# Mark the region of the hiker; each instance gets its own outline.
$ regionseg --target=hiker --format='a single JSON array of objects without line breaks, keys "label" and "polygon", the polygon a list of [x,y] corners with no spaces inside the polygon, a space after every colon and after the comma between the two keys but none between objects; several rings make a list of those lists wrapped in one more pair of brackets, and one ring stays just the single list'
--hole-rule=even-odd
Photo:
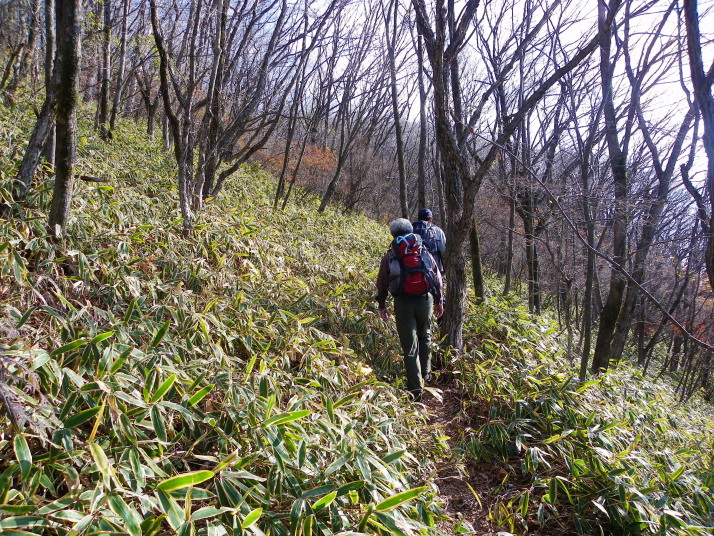
[{"label": "hiker", "polygon": [[[446,238],[442,229],[433,224],[433,214],[431,210],[427,208],[421,208],[418,213],[418,220],[412,223],[414,233],[420,235],[424,244],[429,250],[436,261],[442,278],[442,283],[445,288],[446,282],[444,270],[443,258],[446,246]],[[443,320],[443,316],[437,319],[437,324],[440,326]],[[441,368],[441,364],[439,360],[435,363],[437,369]],[[445,299],[442,304],[445,305]]]},{"label": "hiker", "polygon": [[443,290],[441,275],[435,260],[423,244],[420,237],[413,233],[413,226],[407,219],[399,218],[389,223],[389,229],[394,239],[389,250],[382,258],[377,279],[377,299],[382,320],[388,321],[389,315],[386,306],[386,300],[389,292],[394,298],[394,309],[397,329],[403,352],[407,378],[407,388],[413,399],[421,400],[422,383],[430,381],[431,366],[430,351],[432,314],[438,318],[443,314]]},{"label": "hiker", "polygon": [[429,250],[436,261],[440,272],[443,278],[444,272],[443,257],[445,252],[446,244],[446,238],[442,229],[433,224],[433,214],[431,210],[427,208],[421,208],[418,213],[418,220],[412,223],[414,233],[420,235],[424,244]]}]

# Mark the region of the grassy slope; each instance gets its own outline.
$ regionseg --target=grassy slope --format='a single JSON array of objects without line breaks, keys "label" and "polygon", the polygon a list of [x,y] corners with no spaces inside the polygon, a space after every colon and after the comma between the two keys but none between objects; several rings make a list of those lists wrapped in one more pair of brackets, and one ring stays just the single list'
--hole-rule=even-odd
[{"label": "grassy slope", "polygon": [[[49,193],[47,183],[40,184],[30,199],[31,208],[2,228],[2,327],[12,342],[3,349],[2,368],[10,384],[2,389],[22,434],[8,428],[0,437],[0,506],[5,517],[0,527],[52,532],[105,530],[144,534],[169,528],[185,533],[336,533],[346,530],[411,534],[435,523],[429,489],[401,496],[397,495],[422,485],[429,464],[416,462],[428,456],[416,438],[423,420],[391,386],[378,382],[366,362],[387,362],[398,351],[370,304],[379,254],[389,238],[382,227],[361,217],[316,216],[312,200],[278,213],[269,208],[271,181],[257,172],[236,176],[224,195],[210,203],[197,222],[195,235],[187,240],[180,237],[171,162],[157,144],[145,141],[135,125],[126,125],[109,147],[90,136],[80,139],[80,172],[110,178],[109,185],[78,184],[67,243],[59,246],[48,241],[43,224]],[[20,151],[4,150],[3,177],[10,177]],[[17,124],[26,128],[30,122],[20,117]],[[183,481],[169,479],[189,472]]]},{"label": "grassy slope", "polygon": [[[49,194],[46,183],[35,189],[28,212],[2,229],[1,329],[14,344],[2,354],[16,416],[27,421],[23,434],[0,434],[0,501],[5,516],[14,513],[16,525],[49,524],[48,532],[69,528],[150,533],[161,528],[210,534],[249,531],[337,533],[344,530],[409,534],[434,524],[433,495],[365,515],[388,497],[423,484],[437,448],[420,440],[421,419],[391,386],[375,381],[370,365],[383,380],[399,377],[396,340],[389,327],[378,321],[372,307],[374,273],[388,237],[383,227],[357,216],[317,215],[312,198],[279,213],[270,209],[271,180],[254,170],[235,177],[226,192],[207,206],[190,241],[180,237],[170,157],[155,143],[146,142],[136,126],[127,123],[109,148],[89,134],[79,142],[81,172],[111,178],[110,186],[79,184],[69,242],[60,248],[48,242],[42,225]],[[470,351],[454,362],[462,376],[464,456],[507,468],[490,511],[491,519],[515,532],[563,527],[590,533],[596,525],[606,532],[706,534],[712,519],[711,415],[676,406],[671,394],[620,369],[598,383],[579,386],[571,377],[572,366],[559,362],[557,334],[543,324],[533,324],[516,304],[491,299],[466,322]],[[15,142],[1,149],[0,173],[10,178],[32,118],[18,110],[2,112],[8,118],[0,127]],[[167,493],[156,488],[177,486],[169,477],[195,471],[200,482],[186,502],[186,486]],[[245,530],[252,512],[259,520]]]},{"label": "grassy slope", "polygon": [[458,360],[464,386],[464,446],[469,459],[502,466],[501,479],[492,491],[498,498],[490,504],[490,519],[515,532],[538,530],[542,534],[565,533],[644,534],[710,534],[714,525],[714,441],[711,435],[714,416],[711,405],[697,399],[683,405],[664,381],[642,378],[638,371],[622,366],[593,381],[578,383],[573,366],[559,357],[559,332],[542,322],[533,322],[523,310],[493,297],[469,320],[467,328],[474,346],[467,359]]}]

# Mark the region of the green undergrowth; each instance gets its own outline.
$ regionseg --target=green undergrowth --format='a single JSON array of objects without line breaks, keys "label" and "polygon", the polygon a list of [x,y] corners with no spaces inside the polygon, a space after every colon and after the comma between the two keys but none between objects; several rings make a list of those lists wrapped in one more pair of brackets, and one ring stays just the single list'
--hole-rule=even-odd
[{"label": "green undergrowth", "polygon": [[[316,199],[306,196],[283,212],[271,209],[274,181],[256,168],[243,169],[198,216],[193,236],[184,239],[178,214],[174,163],[159,141],[146,139],[139,124],[123,122],[110,145],[100,141],[84,119],[78,150],[78,172],[108,179],[105,184],[79,182],[67,238],[61,245],[50,241],[44,228],[51,192],[51,178],[42,173],[24,206],[13,205],[8,192],[34,118],[27,108],[0,109],[0,194],[5,205],[0,240],[0,532],[10,534],[171,534],[224,535],[437,534],[441,512],[435,485],[429,482],[434,457],[445,455],[438,439],[426,441],[424,417],[403,395],[398,343],[393,326],[380,321],[373,304],[375,271],[390,237],[383,226],[358,216],[317,213]],[[466,419],[461,446],[464,456],[502,475],[491,495],[489,515],[495,525],[517,534],[711,534],[714,523],[711,407],[696,399],[681,405],[667,388],[623,366],[583,385],[575,376],[577,364],[564,362],[560,335],[546,319],[533,320],[515,301],[491,298],[471,311],[465,326],[466,352],[447,355],[449,367],[458,369]],[[453,532],[475,534],[463,519]]]},{"label": "green undergrowth", "polygon": [[145,139],[139,125],[124,123],[107,146],[84,123],[78,149],[78,173],[107,178],[107,184],[78,183],[66,241],[54,244],[44,230],[52,182],[43,174],[23,206],[13,205],[7,193],[33,119],[22,110],[2,110],[0,128],[13,134],[0,149],[0,192],[11,211],[0,230],[0,339],[0,531],[4,534],[258,534],[284,535],[413,534],[431,532],[440,513],[427,479],[429,453],[420,436],[423,419],[398,389],[377,379],[372,368],[383,371],[382,379],[397,376],[391,364],[399,350],[373,308],[374,281],[380,253],[390,239],[382,226],[358,216],[317,215],[312,198],[283,212],[270,208],[272,181],[257,170],[245,171],[232,178],[224,193],[206,205],[190,238],[182,238],[176,198],[174,166],[159,142]]},{"label": "green undergrowth", "polygon": [[464,454],[475,461],[502,465],[504,478],[493,492],[496,499],[489,516],[496,524],[518,533],[536,530],[543,534],[574,531],[580,534],[649,534],[706,535],[714,530],[714,441],[711,433],[714,417],[711,406],[700,399],[681,404],[670,388],[623,365],[594,380],[580,383],[577,378],[577,365],[562,360],[560,334],[545,322],[535,323],[516,303],[493,298],[478,308],[466,326],[471,350],[458,361],[466,403],[464,409],[470,420],[463,442]]}]

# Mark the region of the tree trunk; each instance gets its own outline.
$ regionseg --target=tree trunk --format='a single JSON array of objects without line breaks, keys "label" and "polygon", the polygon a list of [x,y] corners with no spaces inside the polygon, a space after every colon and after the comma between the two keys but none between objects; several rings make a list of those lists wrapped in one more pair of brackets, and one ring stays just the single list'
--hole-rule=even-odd
[{"label": "tree trunk", "polygon": [[[293,180],[290,185],[287,193],[285,189],[295,130],[297,128],[299,107],[301,103],[303,95],[305,79],[305,62],[301,62],[301,67],[298,71],[298,78],[295,82],[293,97],[288,118],[287,132],[284,157],[274,199],[274,208],[277,209],[282,198],[284,197],[283,210],[287,203],[287,198],[291,190],[305,150],[308,135],[312,126],[312,120],[307,121],[305,134],[304,134],[300,152],[294,169]],[[307,47],[306,35],[308,23],[307,16],[305,16],[303,26],[306,31],[303,35],[302,46],[303,55]]]},{"label": "tree trunk", "polygon": [[574,324],[576,321],[573,317],[573,291],[572,293],[573,278],[565,278],[563,275],[564,279],[558,282],[559,326],[561,330],[564,328],[566,333],[565,357],[569,363],[573,363]]},{"label": "tree trunk", "polygon": [[46,52],[45,65],[46,95],[45,100],[32,133],[16,176],[16,186],[14,195],[17,200],[24,199],[29,192],[43,152],[47,152],[52,149],[50,162],[54,162],[54,126],[58,79],[59,75],[55,63],[55,13],[54,0],[47,0],[45,7],[46,25]]},{"label": "tree trunk", "polygon": [[101,83],[98,110],[98,116],[97,121],[101,138],[105,141],[109,139],[110,135],[108,128],[108,107],[110,75],[111,70],[110,61],[111,37],[111,0],[103,0],[103,6],[102,52]]},{"label": "tree trunk", "polygon": [[390,74],[390,86],[392,109],[394,123],[397,159],[399,178],[399,194],[401,214],[402,218],[409,218],[409,213],[407,203],[407,188],[402,127],[401,123],[398,98],[396,67],[395,50],[397,35],[397,28],[398,24],[397,20],[399,1],[393,0],[392,28],[389,28],[389,15],[387,15],[386,26],[386,40]]},{"label": "tree trunk", "polygon": [[505,271],[505,278],[503,296],[507,296],[510,292],[512,283],[514,247],[515,221],[515,201],[511,198],[509,201],[509,224],[507,236],[506,255],[504,271]]},{"label": "tree trunk", "polygon": [[583,217],[586,228],[586,238],[588,246],[585,251],[586,263],[585,286],[583,300],[582,311],[582,351],[579,377],[580,381],[585,381],[591,351],[593,314],[593,295],[596,270],[595,245],[595,231],[592,216],[589,197],[589,154],[584,154],[581,169],[581,176],[583,184],[583,197],[582,201]]},{"label": "tree trunk", "polygon": [[309,137],[309,132],[312,127],[314,116],[308,123],[306,132],[302,140],[300,150],[289,182],[288,189],[284,196],[282,206],[282,210],[285,210],[293,188],[297,180],[298,173],[305,153]]},{"label": "tree trunk", "polygon": [[417,72],[419,92],[419,152],[417,157],[418,175],[418,206],[422,208],[427,206],[426,193],[426,169],[427,135],[427,121],[426,114],[427,96],[424,79],[425,75],[423,65],[424,60],[422,39],[420,35],[417,36],[417,54],[418,72]]},{"label": "tree trunk", "polygon": [[163,144],[164,150],[168,151],[171,147],[172,143],[172,134],[167,115],[165,113],[161,115],[162,137]]},{"label": "tree trunk", "polygon": [[465,319],[467,288],[466,259],[464,253],[464,244],[470,233],[473,222],[471,218],[463,219],[463,211],[460,206],[463,201],[459,172],[454,163],[442,155],[442,161],[444,177],[446,203],[449,216],[447,228],[448,239],[445,254],[445,267],[448,284],[444,320],[441,327],[441,334],[446,337],[447,344],[460,350],[463,346],[463,326]]},{"label": "tree trunk", "polygon": [[45,149],[48,138],[53,126],[53,119],[57,105],[56,96],[57,79],[55,79],[44,103],[30,139],[16,177],[17,185],[15,193],[16,200],[24,199],[31,188],[34,177],[42,154]]},{"label": "tree trunk", "polygon": [[476,301],[478,303],[482,302],[486,297],[486,287],[482,268],[480,246],[477,225],[477,223],[474,219],[472,226],[470,237],[470,246],[472,266],[472,276]]},{"label": "tree trunk", "polygon": [[433,162],[434,180],[436,186],[438,199],[440,222],[442,228],[448,228],[448,214],[446,208],[445,193],[441,162],[439,153],[438,144],[436,144],[434,148],[435,153]]},{"label": "tree trunk", "polygon": [[178,169],[179,206],[183,220],[183,229],[185,234],[189,233],[192,227],[192,214],[190,208],[190,184],[193,174],[193,141],[186,109],[190,115],[190,96],[187,103],[183,102],[184,112],[182,119],[177,116],[172,107],[171,98],[169,90],[169,59],[165,49],[163,39],[161,35],[157,9],[155,0],[150,0],[150,8],[153,33],[159,56],[160,89],[163,99],[167,126],[166,131],[170,131],[173,137],[174,151]]},{"label": "tree trunk", "polygon": [[214,57],[214,61],[209,88],[209,101],[206,106],[207,112],[204,121],[204,138],[202,142],[203,151],[201,157],[204,161],[204,165],[201,171],[202,178],[196,186],[197,190],[194,197],[203,200],[207,199],[210,195],[215,182],[215,178],[219,165],[219,153],[218,141],[220,130],[220,125],[223,108],[221,99],[224,85],[226,46],[226,33],[228,5],[228,0],[218,0],[217,5],[217,21],[216,26],[218,30],[212,44]]},{"label": "tree trunk", "polygon": [[[644,283],[645,279],[646,259],[656,236],[657,229],[659,225],[665,200],[655,202],[656,208],[647,214],[640,239],[637,246],[631,275],[634,281],[640,285]],[[621,359],[636,310],[636,303],[640,292],[635,284],[628,284],[624,300],[613,336],[610,355],[610,360],[617,361]],[[669,181],[666,181],[664,197],[669,193]]]},{"label": "tree trunk", "polygon": [[645,305],[641,296],[638,300],[638,321],[635,327],[635,335],[637,342],[637,348],[638,364],[640,367],[644,366],[646,357],[645,332],[646,315],[645,314]]},{"label": "tree trunk", "polygon": [[147,134],[152,140],[154,136],[155,126],[155,120],[156,114],[160,100],[160,94],[157,94],[154,98],[150,103],[147,109]]},{"label": "tree trunk", "polygon": [[336,169],[323,197],[318,209],[319,214],[324,212],[335,193],[341,177],[342,168],[343,168],[346,161],[347,155],[345,152],[344,156],[341,151],[337,164]]},{"label": "tree trunk", "polygon": [[13,72],[13,70],[17,70],[18,66],[17,65],[18,59],[22,53],[26,45],[24,42],[16,47],[14,51],[11,53],[9,58],[4,69],[2,78],[0,80],[0,90],[5,89],[9,79]]},{"label": "tree trunk", "polygon": [[524,231],[526,255],[527,277],[529,312],[532,314],[541,314],[540,280],[539,275],[539,263],[537,253],[537,243],[535,217],[535,205],[533,192],[533,188],[528,184],[523,191],[520,192],[516,201],[516,209],[523,223]]},{"label": "tree trunk", "polygon": [[129,0],[124,0],[123,6],[122,23],[120,41],[120,53],[118,63],[117,81],[112,104],[112,108],[110,116],[108,137],[112,138],[112,132],[115,128],[117,113],[122,98],[124,87],[124,77],[126,52],[127,30],[129,14]]},{"label": "tree trunk", "polygon": [[[15,94],[21,81],[25,76],[31,65],[35,52],[37,41],[37,36],[40,29],[40,0],[33,0],[31,9],[30,18],[28,26],[27,41],[16,51],[22,53],[14,71],[13,77],[5,89],[6,94],[10,103],[14,103]],[[5,79],[0,85],[0,90],[4,85]],[[15,60],[11,58],[12,62],[10,65],[15,64]]]},{"label": "tree trunk", "polygon": [[[45,74],[45,99],[50,100],[55,97],[52,97],[53,87],[52,76],[55,58],[56,40],[55,18],[54,14],[55,6],[55,0],[45,0],[45,64],[44,68]],[[52,118],[44,147],[44,159],[52,166],[54,166],[55,159],[56,141],[54,120]]]},{"label": "tree trunk", "polygon": [[[613,250],[612,259],[615,264],[622,267],[626,257],[626,248],[628,220],[628,184],[626,163],[627,157],[620,147],[617,125],[617,113],[614,105],[613,92],[613,66],[610,59],[612,32],[611,28],[600,42],[600,70],[602,81],[603,107],[605,122],[605,135],[608,147],[610,165],[613,176],[615,195],[613,217]],[[600,320],[592,367],[594,372],[607,370],[611,356],[611,346],[618,316],[622,307],[627,280],[616,267],[612,267],[609,293],[600,316]],[[605,19],[605,7],[602,2],[598,2],[598,15],[601,27]]]},{"label": "tree trunk", "polygon": [[709,212],[709,233],[706,252],[706,267],[710,288],[714,288],[714,97],[712,93],[712,77],[707,75],[705,71],[702,57],[701,40],[699,25],[699,16],[697,12],[697,0],[684,0],[683,4],[687,35],[687,41],[692,83],[694,87],[695,102],[700,112],[704,125],[703,143],[708,162],[707,171],[707,188],[710,205]]},{"label": "tree trunk", "polygon": [[530,221],[530,232],[526,230],[526,243],[528,263],[528,276],[529,298],[529,304],[531,307],[531,313],[538,315],[542,313],[542,303],[540,285],[540,276],[537,240],[534,224],[531,216]]},{"label": "tree trunk", "polygon": [[151,87],[150,83],[146,83],[144,79],[144,75],[137,73],[135,77],[139,90],[140,95],[146,111],[147,119],[147,135],[152,139],[154,134],[156,113],[158,110],[161,97],[161,92],[159,91],[152,99],[151,92]]},{"label": "tree trunk", "polygon": [[296,87],[294,99],[290,109],[288,120],[287,131],[283,160],[274,199],[273,208],[277,209],[281,199],[285,194],[285,189],[286,179],[289,167],[289,160],[291,156],[291,152],[297,120],[298,94],[299,83]]},{"label": "tree trunk", "polygon": [[666,370],[673,373],[678,371],[681,358],[684,339],[679,334],[675,334],[670,354],[668,367],[667,365]]},{"label": "tree trunk", "polygon": [[74,165],[77,129],[76,110],[78,102],[81,49],[81,0],[56,0],[57,48],[57,56],[59,83],[57,91],[57,139],[55,184],[48,221],[49,233],[56,238],[60,238],[65,232],[69,214],[74,185]]}]

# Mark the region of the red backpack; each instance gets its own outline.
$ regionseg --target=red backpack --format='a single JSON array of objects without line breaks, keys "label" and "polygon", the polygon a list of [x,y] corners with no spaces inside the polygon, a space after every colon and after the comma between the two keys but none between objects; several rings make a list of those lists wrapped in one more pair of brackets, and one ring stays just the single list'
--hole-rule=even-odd
[{"label": "red backpack", "polygon": [[390,262],[390,290],[393,295],[401,295],[416,296],[423,295],[434,289],[433,270],[433,262],[428,252],[422,243],[421,237],[415,234],[410,234],[398,237],[393,241],[391,246],[395,262]]}]

